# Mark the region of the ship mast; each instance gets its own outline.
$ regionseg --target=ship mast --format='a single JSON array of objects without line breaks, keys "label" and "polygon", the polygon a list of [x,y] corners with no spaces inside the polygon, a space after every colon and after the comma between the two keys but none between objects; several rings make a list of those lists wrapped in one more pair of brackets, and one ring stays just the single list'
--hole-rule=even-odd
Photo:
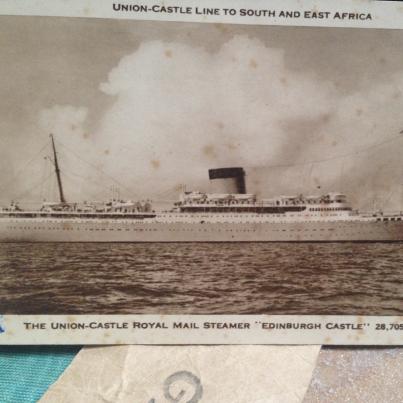
[{"label": "ship mast", "polygon": [[54,163],[57,180],[59,192],[60,203],[65,204],[66,200],[64,196],[63,188],[61,179],[60,170],[58,162],[56,149],[53,134],[50,134],[50,135],[54,157]]}]

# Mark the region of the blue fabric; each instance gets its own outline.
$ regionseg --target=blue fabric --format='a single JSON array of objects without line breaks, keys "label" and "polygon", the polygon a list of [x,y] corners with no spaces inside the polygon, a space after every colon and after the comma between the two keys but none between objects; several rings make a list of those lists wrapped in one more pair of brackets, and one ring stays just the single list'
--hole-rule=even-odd
[{"label": "blue fabric", "polygon": [[77,346],[0,346],[0,403],[32,403],[37,402],[51,385],[56,381],[81,348]]}]

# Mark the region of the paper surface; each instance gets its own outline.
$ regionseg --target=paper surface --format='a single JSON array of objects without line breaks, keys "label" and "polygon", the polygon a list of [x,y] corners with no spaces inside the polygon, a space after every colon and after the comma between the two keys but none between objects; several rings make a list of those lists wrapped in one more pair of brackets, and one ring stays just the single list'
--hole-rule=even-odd
[{"label": "paper surface", "polygon": [[402,2],[362,0],[319,1],[279,0],[145,0],[140,4],[99,0],[11,1],[0,1],[0,70],[1,114],[0,164],[0,344],[124,344],[183,345],[274,344],[401,345],[403,341],[402,293],[403,263],[403,204],[401,183],[403,138],[403,29],[403,13]]},{"label": "paper surface", "polygon": [[310,386],[304,399],[303,403],[317,403],[330,402],[334,403],[357,402],[376,403],[380,402],[397,403],[403,401],[403,383],[402,379],[403,367],[403,349],[397,348],[322,348],[317,363]]},{"label": "paper surface", "polygon": [[81,351],[62,377],[50,389],[41,400],[41,403],[60,402],[60,403],[107,402],[121,403],[128,402],[149,403],[172,402],[244,403],[299,402],[303,399],[321,346],[287,346],[281,347],[265,346],[120,346],[118,347],[106,347],[86,348]]},{"label": "paper surface", "polygon": [[122,344],[173,345],[196,344],[213,345],[242,344],[259,345],[263,344],[308,345],[336,344],[343,345],[402,345],[402,331],[403,325],[401,317],[383,316],[332,316],[307,315],[303,316],[291,315],[143,315],[65,315],[6,315],[3,319],[3,333],[0,339],[0,344],[74,344],[101,345]]},{"label": "paper surface", "polygon": [[252,0],[204,0],[200,2],[196,0],[186,0],[162,1],[144,0],[140,3],[122,3],[111,0],[71,0],[67,2],[63,0],[53,0],[48,2],[41,0],[2,0],[0,14],[13,15],[72,16],[99,18],[136,19],[217,23],[257,24],[315,26],[390,28],[398,29],[402,28],[401,19],[403,15],[400,3],[396,1],[348,0],[303,0]]}]

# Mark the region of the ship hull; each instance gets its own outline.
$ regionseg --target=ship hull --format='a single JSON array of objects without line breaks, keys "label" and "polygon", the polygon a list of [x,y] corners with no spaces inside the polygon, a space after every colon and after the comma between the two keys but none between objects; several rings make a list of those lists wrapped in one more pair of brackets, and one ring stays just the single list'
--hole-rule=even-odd
[{"label": "ship hull", "polygon": [[32,219],[11,219],[3,218],[0,222],[0,242],[399,242],[403,241],[403,221],[381,221],[374,219],[337,221],[271,222],[189,222],[142,222],[127,220],[79,220],[57,219],[42,220]]}]

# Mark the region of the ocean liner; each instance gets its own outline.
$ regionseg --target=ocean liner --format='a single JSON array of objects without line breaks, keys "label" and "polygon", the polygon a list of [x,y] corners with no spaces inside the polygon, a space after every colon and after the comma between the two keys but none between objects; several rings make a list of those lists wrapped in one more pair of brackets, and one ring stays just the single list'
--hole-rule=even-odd
[{"label": "ocean liner", "polygon": [[150,202],[136,202],[114,199],[104,203],[68,203],[64,195],[62,181],[54,140],[52,136],[53,158],[60,200],[56,203],[44,203],[39,210],[24,210],[15,202],[0,210],[0,242],[336,242],[367,241],[378,242],[403,241],[403,212],[385,214],[380,211],[369,213],[362,213],[350,207],[344,194],[336,193],[307,196],[301,195],[280,197],[268,199],[258,199],[256,195],[247,193],[244,168],[238,167],[209,169],[209,177],[218,192],[208,193],[193,191],[185,191],[171,209],[163,211],[154,211]]}]

